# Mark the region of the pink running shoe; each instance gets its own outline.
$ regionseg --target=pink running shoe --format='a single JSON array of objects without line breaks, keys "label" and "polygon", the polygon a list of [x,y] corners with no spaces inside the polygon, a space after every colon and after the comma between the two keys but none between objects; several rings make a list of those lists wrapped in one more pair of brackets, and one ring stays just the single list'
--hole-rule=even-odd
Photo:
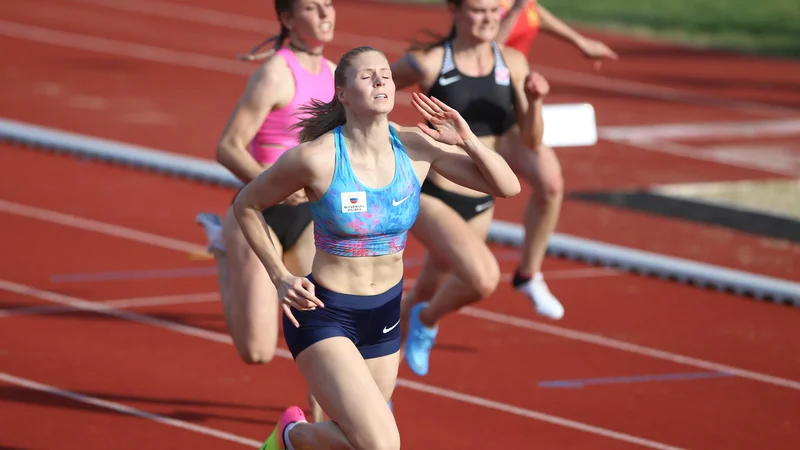
[{"label": "pink running shoe", "polygon": [[307,422],[302,409],[296,406],[293,406],[286,409],[282,414],[272,433],[261,447],[260,450],[285,450],[287,447],[284,441],[284,435],[286,427],[293,423]]}]

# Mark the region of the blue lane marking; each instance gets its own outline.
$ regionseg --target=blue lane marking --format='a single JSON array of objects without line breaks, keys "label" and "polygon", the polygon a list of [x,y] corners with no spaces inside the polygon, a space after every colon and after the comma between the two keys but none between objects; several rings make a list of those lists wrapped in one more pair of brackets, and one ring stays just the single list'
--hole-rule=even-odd
[{"label": "blue lane marking", "polygon": [[611,377],[567,380],[541,381],[537,383],[539,387],[546,388],[581,388],[587,385],[600,384],[618,384],[642,382],[665,381],[684,380],[705,379],[730,377],[735,375],[724,372],[696,372],[694,373],[685,373],[659,374],[635,376]]},{"label": "blue lane marking", "polygon": [[194,277],[216,275],[218,269],[214,266],[200,267],[169,269],[141,270],[135,271],[116,271],[55,275],[50,277],[50,281],[54,283],[86,282],[97,281],[130,280],[188,277]]}]

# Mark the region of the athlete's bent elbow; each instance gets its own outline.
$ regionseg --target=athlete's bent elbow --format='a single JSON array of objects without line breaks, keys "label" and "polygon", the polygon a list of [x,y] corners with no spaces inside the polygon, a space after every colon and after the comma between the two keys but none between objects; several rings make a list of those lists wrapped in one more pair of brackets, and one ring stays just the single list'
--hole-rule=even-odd
[{"label": "athlete's bent elbow", "polygon": [[220,142],[217,146],[215,158],[217,162],[226,168],[230,168],[231,151],[230,146],[224,142]]},{"label": "athlete's bent elbow", "polygon": [[513,176],[508,179],[503,181],[505,182],[500,186],[500,191],[498,197],[505,198],[509,198],[513,197],[517,195],[521,192],[521,184],[516,176]]}]

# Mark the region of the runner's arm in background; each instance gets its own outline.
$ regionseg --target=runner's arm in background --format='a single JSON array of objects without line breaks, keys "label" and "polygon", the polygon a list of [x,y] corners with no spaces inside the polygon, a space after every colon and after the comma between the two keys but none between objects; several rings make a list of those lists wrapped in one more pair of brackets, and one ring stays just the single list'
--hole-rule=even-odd
[{"label": "runner's arm in background", "polygon": [[272,58],[263,64],[250,78],[242,95],[238,101],[224,129],[217,146],[216,160],[224,166],[245,184],[249,182],[264,170],[263,166],[253,158],[247,148],[249,144],[271,110],[275,107],[286,84],[286,70],[281,66],[282,62],[279,58]]},{"label": "runner's arm in background", "polygon": [[497,36],[494,40],[498,43],[505,43],[513,30],[520,15],[524,10],[529,0],[515,0],[514,3],[507,13],[502,19],[499,28]]},{"label": "runner's arm in background", "polygon": [[540,29],[576,46],[585,56],[595,59],[605,59],[618,60],[618,55],[602,42],[587,38],[583,36],[550,12],[537,1],[536,7],[540,18]]},{"label": "runner's arm in background", "polygon": [[517,50],[510,48],[504,48],[503,54],[511,73],[511,77],[517,100],[515,107],[517,122],[519,126],[522,143],[528,149],[536,151],[542,142],[544,133],[543,108],[543,99],[549,92],[549,85],[542,75],[531,71],[525,56]]}]

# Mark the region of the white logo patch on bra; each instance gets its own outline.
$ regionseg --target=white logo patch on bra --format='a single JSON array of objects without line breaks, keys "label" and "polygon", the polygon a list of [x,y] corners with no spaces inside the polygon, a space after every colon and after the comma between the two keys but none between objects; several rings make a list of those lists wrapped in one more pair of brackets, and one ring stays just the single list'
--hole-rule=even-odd
[{"label": "white logo patch on bra", "polygon": [[366,191],[359,191],[357,192],[342,192],[341,195],[342,212],[347,213],[366,212],[367,208]]}]

